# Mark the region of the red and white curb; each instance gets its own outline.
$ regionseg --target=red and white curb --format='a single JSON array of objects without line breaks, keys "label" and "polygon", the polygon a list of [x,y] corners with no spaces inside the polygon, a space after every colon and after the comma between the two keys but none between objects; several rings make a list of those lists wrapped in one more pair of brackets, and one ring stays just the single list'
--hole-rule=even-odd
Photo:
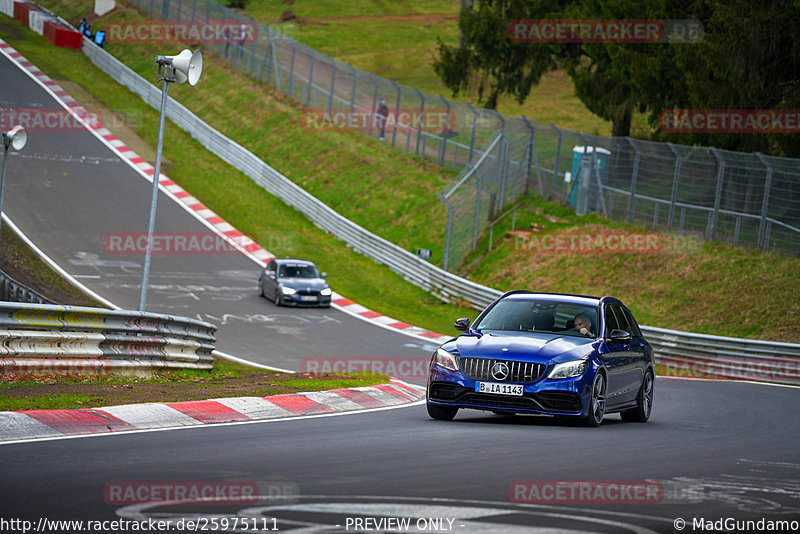
[{"label": "red and white curb", "polygon": [[0,442],[73,436],[175,428],[221,423],[236,423],[387,408],[416,402],[425,397],[424,388],[393,379],[389,383],[372,386],[293,394],[286,394],[267,397],[238,397],[168,403],[144,403],[89,409],[34,410],[13,412],[0,412]]},{"label": "red and white curb", "polygon": [[[0,52],[23,68],[32,78],[40,83],[69,112],[123,159],[134,167],[146,178],[152,182],[155,172],[154,167],[143,159],[97,120],[85,120],[91,115],[71,97],[67,92],[14,49],[0,38]],[[165,193],[233,246],[262,266],[275,256],[250,238],[238,230],[162,173],[159,175],[159,189]],[[335,292],[332,297],[332,306],[351,315],[388,329],[438,344],[448,341],[451,337],[429,331],[394,319],[360,305]],[[97,46],[90,43],[84,43],[85,46]]]}]

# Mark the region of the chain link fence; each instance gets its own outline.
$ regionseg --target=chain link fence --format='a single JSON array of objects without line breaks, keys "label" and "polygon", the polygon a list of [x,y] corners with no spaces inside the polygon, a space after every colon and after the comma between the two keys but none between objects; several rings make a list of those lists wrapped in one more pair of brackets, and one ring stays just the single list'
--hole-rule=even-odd
[{"label": "chain link fence", "polygon": [[[458,177],[439,194],[448,209],[444,267],[453,271],[477,245],[478,236],[490,226],[493,219],[525,193],[537,193],[546,199],[572,205],[579,214],[594,210],[616,219],[643,223],[657,230],[673,231],[703,238],[795,254],[800,251],[800,160],[654,142],[590,135],[519,117],[509,117],[462,102],[456,102],[384,79],[324,55],[263,24],[258,24],[258,38],[248,42],[218,42],[205,47],[256,79],[268,82],[327,119],[337,114],[349,118],[357,117],[360,131],[406,152],[460,171]],[[140,8],[164,20],[253,24],[252,20],[211,0],[132,0]],[[390,110],[385,119],[376,114],[382,99]]]}]

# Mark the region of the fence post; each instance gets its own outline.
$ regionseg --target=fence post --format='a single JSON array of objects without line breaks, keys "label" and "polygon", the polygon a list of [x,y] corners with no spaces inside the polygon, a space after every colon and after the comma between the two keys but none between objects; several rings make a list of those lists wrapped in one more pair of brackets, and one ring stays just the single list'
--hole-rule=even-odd
[{"label": "fence post", "polygon": [[668,216],[668,224],[667,228],[671,230],[673,226],[675,205],[677,200],[677,196],[679,179],[682,163],[682,154],[680,154],[677,148],[673,144],[668,142],[667,145],[676,157],[675,169],[674,171],[673,182],[670,201],[670,206]]},{"label": "fence post", "polygon": [[197,0],[193,0],[192,13],[191,21],[193,22],[195,19],[196,10],[196,6]]},{"label": "fence post", "polygon": [[292,40],[291,44],[292,48],[291,54],[289,75],[288,90],[288,95],[293,97],[294,91],[294,70],[296,50],[296,41]]},{"label": "fence post", "polygon": [[473,231],[472,248],[473,252],[477,247],[478,232],[480,221],[480,213],[482,190],[482,173],[476,168],[475,174],[477,181],[477,188],[475,212],[474,226]]},{"label": "fence post", "polygon": [[470,141],[470,144],[468,158],[468,164],[471,164],[473,159],[474,153],[475,138],[476,134],[478,114],[471,104],[467,102],[466,104],[470,110],[473,114],[473,123]]},{"label": "fence post", "polygon": [[357,84],[357,78],[358,76],[356,68],[354,66],[350,65],[353,72],[353,83],[351,92],[350,107],[349,113],[352,118],[355,105]]},{"label": "fence post", "polygon": [[446,232],[445,239],[443,257],[443,270],[448,271],[449,253],[452,227],[452,223],[453,215],[452,217],[453,206],[445,196],[439,193],[439,198],[445,203],[447,210]]},{"label": "fence post", "polygon": [[501,125],[500,134],[502,138],[499,145],[497,167],[499,173],[500,185],[498,196],[499,196],[497,210],[498,213],[502,211],[504,204],[505,191],[507,182],[508,166],[509,143],[505,133],[505,120],[503,116],[495,110],[492,110],[496,115],[500,121]]},{"label": "fence post", "polygon": [[762,206],[759,226],[758,239],[758,243],[762,251],[766,252],[769,248],[769,241],[767,237],[768,212],[770,193],[771,195],[771,185],[773,170],[771,166],[761,152],[755,152],[759,159],[766,166],[766,172],[764,190],[762,201]]},{"label": "fence post", "polygon": [[331,113],[333,104],[333,100],[335,87],[335,81],[337,69],[336,60],[330,56],[327,56],[331,59],[332,65],[331,83],[330,85],[328,98],[327,109],[328,113]]},{"label": "fence post", "polygon": [[[416,91],[421,101],[420,108],[420,115],[417,121],[417,135],[415,147],[415,155],[419,155],[420,148],[420,144],[422,132],[422,123],[424,119],[425,109],[425,98],[423,94],[419,89],[415,88],[415,92]],[[423,149],[424,152],[424,146]]]},{"label": "fence post", "polygon": [[535,142],[535,128],[531,122],[523,115],[521,117],[524,123],[529,130],[528,151],[528,156],[526,164],[526,180],[525,195],[529,192],[529,179],[531,175],[531,164],[534,163],[536,170],[536,175],[539,187],[539,191],[541,198],[545,198],[544,184],[542,182]]},{"label": "fence post", "polygon": [[[378,77],[371,73],[368,74],[372,77],[372,81],[374,88],[372,91],[372,106],[369,110],[369,133],[372,134],[372,128],[375,124],[375,113],[378,108]],[[384,124],[384,129],[387,126]]]},{"label": "fence post", "polygon": [[558,170],[560,163],[560,156],[562,147],[562,143],[563,137],[561,132],[558,128],[554,123],[549,123],[552,129],[554,130],[558,137],[553,176],[553,196],[554,198],[558,180]]},{"label": "fence post", "polygon": [[713,240],[716,234],[717,222],[721,201],[725,166],[725,162],[720,152],[716,148],[712,147],[710,149],[719,163],[715,196],[714,207],[710,215],[706,232],[706,240]]},{"label": "fence post", "polygon": [[314,86],[313,77],[314,68],[316,53],[313,48],[309,48],[310,52],[310,56],[309,77],[307,84],[307,91],[305,101],[305,107],[310,107],[311,98],[311,94],[313,90],[313,84]]},{"label": "fence post", "polygon": [[631,181],[631,186],[628,213],[628,221],[633,222],[635,217],[636,201],[636,193],[638,178],[639,166],[641,157],[641,153],[638,147],[630,137],[625,137],[626,141],[631,145],[635,152],[634,162]]},{"label": "fence post", "polygon": [[395,86],[397,93],[395,113],[394,128],[392,138],[392,147],[395,147],[397,130],[398,126],[398,120],[400,113],[400,106],[402,93],[401,89],[399,85],[395,80],[391,80],[392,84]]},{"label": "fence post", "polygon": [[444,166],[445,157],[449,132],[451,110],[449,103],[445,97],[439,95],[439,98],[442,100],[446,107],[446,121],[441,133],[441,138],[439,144],[438,158],[438,163],[440,166]]},{"label": "fence post", "polygon": [[583,145],[583,153],[581,157],[581,162],[577,175],[573,179],[580,178],[577,185],[578,189],[578,195],[575,210],[576,215],[584,215],[589,212],[588,205],[589,190],[592,178],[592,173],[595,163],[595,148],[592,146],[592,155],[589,161],[589,169],[586,173],[584,163],[590,146],[588,141],[581,132],[576,132]]}]

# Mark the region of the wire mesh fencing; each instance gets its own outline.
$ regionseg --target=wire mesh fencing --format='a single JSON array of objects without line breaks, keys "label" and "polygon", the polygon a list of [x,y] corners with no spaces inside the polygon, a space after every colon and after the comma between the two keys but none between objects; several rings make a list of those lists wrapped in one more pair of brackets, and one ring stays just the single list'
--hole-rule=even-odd
[{"label": "wire mesh fencing", "polygon": [[354,129],[408,153],[460,171],[457,179],[439,194],[449,211],[444,260],[445,269],[455,269],[477,245],[479,236],[504,209],[525,194],[533,192],[547,199],[571,205],[579,214],[595,210],[611,217],[645,224],[656,230],[674,231],[703,238],[795,254],[800,250],[800,160],[631,139],[591,135],[520,117],[511,117],[409,87],[358,69],[311,48],[265,24],[258,24],[212,0],[131,0],[140,8],[163,20],[251,26],[257,28],[255,39],[223,39],[203,46],[256,79],[268,82],[305,106],[304,127]]}]

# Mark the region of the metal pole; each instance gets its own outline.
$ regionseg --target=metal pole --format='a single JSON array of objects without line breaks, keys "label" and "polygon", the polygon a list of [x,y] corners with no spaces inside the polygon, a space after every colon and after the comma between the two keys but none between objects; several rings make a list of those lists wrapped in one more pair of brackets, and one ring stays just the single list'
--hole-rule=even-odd
[{"label": "metal pole", "polygon": [[766,238],[767,234],[766,228],[768,223],[767,218],[769,203],[769,199],[771,191],[771,185],[773,169],[761,153],[755,153],[767,169],[766,173],[764,191],[762,201],[762,205],[758,236],[758,243],[762,250],[766,252],[769,247],[769,242]]},{"label": "metal pole", "polygon": [[470,145],[467,164],[471,164],[473,159],[474,151],[475,140],[477,125],[478,114],[471,104],[467,102],[468,107],[473,114],[473,123],[470,141]]},{"label": "metal pole", "polygon": [[305,103],[306,107],[309,107],[311,98],[311,93],[313,89],[314,82],[313,81],[313,77],[315,57],[315,51],[312,49],[310,49],[310,65],[309,70],[308,91],[306,97]]},{"label": "metal pole", "polygon": [[438,157],[438,163],[440,166],[444,166],[445,155],[447,146],[447,141],[449,132],[451,111],[449,103],[443,96],[439,95],[440,99],[442,100],[446,107],[446,123],[443,127],[441,134],[441,138],[439,146]]},{"label": "metal pole", "polygon": [[331,80],[329,92],[327,106],[327,110],[330,114],[332,110],[334,93],[337,67],[336,60],[329,56],[328,56],[331,60],[332,67]]},{"label": "metal pole", "polygon": [[[554,169],[553,176],[553,197],[555,197],[555,193],[558,181],[558,171],[560,163],[560,157],[561,153],[563,136],[561,132],[558,128],[554,123],[550,123],[551,128],[554,130],[558,137],[555,159]],[[567,196],[567,199],[565,199],[565,203],[569,200]]]},{"label": "metal pole", "polygon": [[714,208],[710,215],[707,227],[706,236],[706,240],[713,240],[716,234],[717,222],[721,201],[725,166],[725,162],[718,150],[712,147],[710,149],[719,163],[715,195]]},{"label": "metal pole", "polygon": [[353,72],[353,83],[351,91],[351,96],[350,107],[349,112],[351,118],[354,111],[355,105],[357,86],[357,80],[358,74],[356,68],[351,65],[351,68]]},{"label": "metal pole", "polygon": [[400,87],[397,82],[392,80],[391,83],[396,87],[397,95],[395,113],[394,127],[392,137],[392,147],[395,147],[397,131],[400,113],[400,108],[402,92]]},{"label": "metal pole", "polygon": [[499,145],[497,167],[499,174],[500,183],[499,184],[498,205],[497,210],[498,212],[502,211],[504,204],[506,184],[507,182],[509,145],[510,143],[508,139],[505,135],[505,121],[502,115],[495,110],[492,110],[497,116],[501,124],[500,133],[501,131],[502,140]]},{"label": "metal pole", "polygon": [[296,51],[296,42],[292,40],[291,45],[292,49],[291,50],[290,68],[289,72],[288,91],[289,96],[293,96],[294,86],[295,82],[294,77],[294,71]]},{"label": "metal pole", "polygon": [[[369,125],[370,123],[369,132],[371,136],[373,129],[375,123],[375,116],[377,108],[379,90],[377,77],[373,74],[369,73],[374,85],[372,103],[369,114],[370,118]],[[384,128],[385,130],[385,123]]]},{"label": "metal pole", "polygon": [[628,211],[628,218],[629,222],[633,222],[635,216],[636,202],[636,192],[638,177],[638,173],[641,154],[638,148],[634,143],[631,138],[627,137],[625,138],[635,151],[635,156],[632,175],[630,195]]},{"label": "metal pole", "polygon": [[0,179],[0,229],[2,224],[2,209],[3,203],[4,189],[6,178],[6,168],[8,157],[8,150],[10,143],[7,141],[5,133],[3,135],[4,151],[4,155],[2,167],[2,176]]},{"label": "metal pole", "polygon": [[668,229],[672,230],[674,219],[674,212],[677,199],[678,185],[682,162],[682,156],[677,149],[672,143],[667,143],[667,145],[672,151],[676,157],[675,172],[674,170],[673,182],[668,219]]},{"label": "metal pole", "polygon": [[151,261],[153,236],[154,232],[156,214],[159,180],[160,176],[161,158],[163,143],[166,105],[168,98],[168,90],[169,82],[164,78],[162,93],[161,110],[159,122],[159,128],[154,172],[150,214],[149,219],[147,245],[143,270],[139,303],[138,307],[139,311],[145,311]]},{"label": "metal pole", "polygon": [[446,197],[440,194],[439,195],[440,199],[444,202],[447,208],[447,214],[446,231],[444,248],[443,259],[443,270],[447,271],[448,267],[450,242],[452,226],[452,206]]},{"label": "metal pole", "polygon": [[539,186],[540,197],[544,199],[545,197],[544,185],[542,181],[538,161],[538,155],[536,154],[535,137],[535,129],[532,123],[522,114],[521,119],[529,130],[528,148],[527,146],[528,154],[525,172],[526,179],[525,194],[529,193],[529,179],[531,175],[531,165],[534,164],[536,169],[537,179]]},{"label": "metal pole", "polygon": [[425,98],[421,91],[415,88],[416,93],[417,92],[421,102],[420,107],[420,115],[417,121],[417,135],[415,147],[415,154],[419,156],[420,146],[420,141],[421,135],[422,123],[424,119],[425,109]]}]

